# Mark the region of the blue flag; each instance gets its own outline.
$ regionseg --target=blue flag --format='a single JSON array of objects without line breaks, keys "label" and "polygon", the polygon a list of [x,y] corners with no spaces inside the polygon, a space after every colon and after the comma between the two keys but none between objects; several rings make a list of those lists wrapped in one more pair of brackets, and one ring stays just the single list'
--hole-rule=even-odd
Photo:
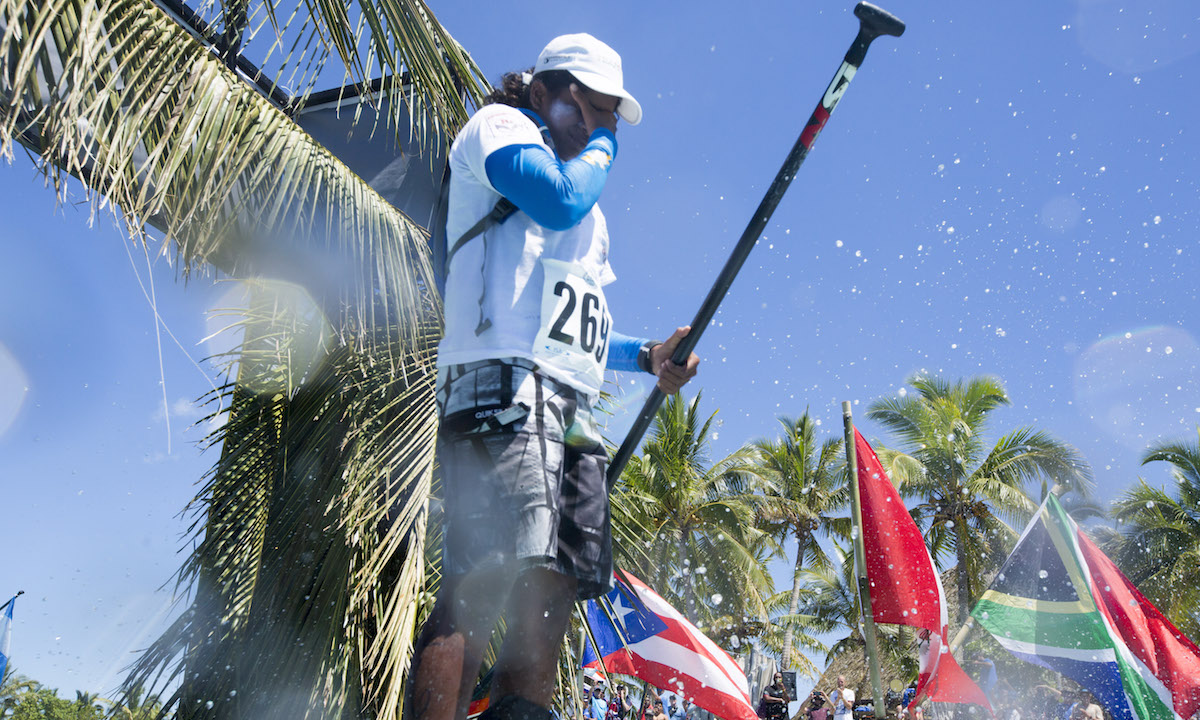
[{"label": "blue flag", "polygon": [[13,608],[15,604],[16,595],[4,606],[4,613],[0,620],[0,678],[3,678],[7,665],[10,654],[11,640],[11,628]]}]

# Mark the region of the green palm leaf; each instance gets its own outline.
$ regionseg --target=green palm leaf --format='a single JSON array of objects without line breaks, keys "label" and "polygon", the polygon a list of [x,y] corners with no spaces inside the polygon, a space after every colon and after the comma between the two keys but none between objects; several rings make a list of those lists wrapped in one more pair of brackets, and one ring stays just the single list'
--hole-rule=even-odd
[{"label": "green palm leaf", "polygon": [[66,175],[82,178],[96,207],[117,206],[131,234],[149,243],[148,224],[165,236],[158,253],[174,252],[184,275],[208,264],[236,274],[263,270],[253,260],[275,238],[287,238],[289,252],[325,254],[332,248],[346,270],[335,286],[308,287],[331,315],[340,315],[339,328],[358,329],[393,324],[408,348],[418,344],[418,328],[430,309],[431,270],[422,232],[297,126],[286,114],[241,80],[149,0],[55,0],[46,3],[0,0],[0,150],[9,155],[16,140],[36,151],[59,193],[66,195]]},{"label": "green palm leaf", "polygon": [[[841,439],[832,438],[817,444],[816,422],[806,413],[798,419],[781,417],[782,434],[777,439],[758,439],[751,444],[761,471],[770,481],[761,519],[779,540],[794,539],[797,545],[789,604],[785,606],[784,617],[797,617],[803,593],[803,568],[829,569],[831,562],[818,542],[818,534],[835,535],[843,529],[833,516],[849,506],[849,489]],[[814,647],[815,640],[807,636],[807,628],[776,618],[774,622],[783,626],[780,655],[781,667],[801,666],[808,660],[793,651],[793,640],[803,647]]]},{"label": "green palm leaf", "polygon": [[1200,470],[1200,442],[1159,442],[1147,450],[1142,463],[1165,462],[1170,463],[1174,482],[1173,487],[1156,488],[1141,480],[1112,503],[1112,513],[1118,522],[1118,532],[1105,543],[1105,547],[1123,571],[1156,606],[1160,608],[1185,635],[1194,638],[1200,635]]},{"label": "green palm leaf", "polygon": [[919,500],[911,512],[918,523],[924,527],[927,543],[935,560],[940,563],[946,554],[954,555],[959,593],[958,622],[965,622],[975,587],[980,587],[983,571],[1004,557],[1008,544],[1015,539],[1014,524],[1023,521],[1036,506],[1027,491],[1038,478],[1087,497],[1094,485],[1090,469],[1076,449],[1039,430],[1024,427],[1006,435],[989,448],[984,437],[992,412],[1010,402],[999,379],[984,376],[951,382],[936,376],[916,375],[907,380],[918,392],[913,396],[883,399],[872,404],[867,415],[896,434],[901,444],[896,449],[880,448],[880,455],[899,480],[902,494]]},{"label": "green palm leaf", "polygon": [[[754,464],[754,454],[745,448],[711,463],[706,448],[716,413],[705,417],[699,411],[700,394],[689,403],[678,395],[668,398],[659,410],[642,455],[631,459],[613,493],[614,515],[614,535],[631,539],[615,546],[616,563],[640,577],[702,629],[716,630],[731,627],[731,618],[766,618],[768,601],[774,590],[765,560],[777,549],[774,541],[754,526],[762,504],[761,479]],[[640,529],[621,527],[633,520]]]},{"label": "green palm leaf", "polygon": [[165,705],[170,712],[188,708],[188,717],[356,717],[367,711],[379,718],[397,718],[414,632],[428,604],[420,602],[428,570],[424,545],[434,429],[431,355],[435,329],[428,326],[420,356],[404,357],[396,347],[389,350],[406,372],[393,374],[392,368],[327,337],[325,359],[299,374],[292,359],[306,320],[279,306],[274,294],[260,288],[248,311],[237,381],[217,391],[227,397],[228,419],[212,441],[222,443],[221,458],[195,503],[195,550],[177,579],[182,590],[195,586],[192,604],[137,662],[126,687],[179,684]]}]

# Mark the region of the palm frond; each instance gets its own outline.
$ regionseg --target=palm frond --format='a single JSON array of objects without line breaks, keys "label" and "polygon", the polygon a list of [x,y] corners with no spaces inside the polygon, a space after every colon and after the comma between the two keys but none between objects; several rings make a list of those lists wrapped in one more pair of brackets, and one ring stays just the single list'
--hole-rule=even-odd
[{"label": "palm frond", "polygon": [[[178,580],[181,590],[196,585],[190,608],[141,657],[126,682],[126,688],[178,686],[165,703],[168,712],[188,707],[189,717],[228,717],[230,703],[260,718],[350,717],[366,711],[379,718],[398,718],[405,672],[418,619],[427,611],[425,534],[434,431],[432,353],[435,328],[426,325],[424,346],[406,355],[398,348],[388,349],[397,366],[378,361],[328,337],[326,357],[300,377],[292,373],[290,339],[306,335],[291,328],[300,321],[278,306],[272,293],[259,293],[249,307],[237,382],[219,391],[231,396],[228,418],[213,442],[222,442],[222,456],[194,505],[196,545]],[[255,696],[235,699],[238,688],[256,688]]]},{"label": "palm frond", "polygon": [[[766,599],[773,593],[773,582],[766,568],[766,557],[778,549],[771,537],[755,526],[765,498],[761,492],[765,479],[755,464],[756,455],[747,447],[709,463],[707,443],[715,413],[705,416],[699,411],[699,394],[691,401],[673,395],[660,407],[642,455],[631,459],[613,493],[614,536],[630,538],[632,548],[614,548],[619,564],[644,578],[648,584],[700,626],[726,628],[731,625],[721,617],[766,619]],[[621,527],[627,520],[636,520],[642,534]]]},{"label": "palm frond", "polygon": [[[1200,442],[1192,444],[1180,441],[1157,443],[1149,448],[1144,455],[1142,461],[1143,465],[1153,462],[1167,462],[1171,464],[1178,478],[1193,487],[1200,488]],[[1198,435],[1200,435],[1200,428],[1197,428]]]},{"label": "palm frond", "polygon": [[1044,477],[1065,489],[1073,490],[1085,498],[1089,497],[1095,485],[1091,468],[1076,448],[1052,437],[1049,433],[1029,427],[1024,427],[1013,431],[1000,439],[976,472],[975,477],[991,476],[1015,487],[1021,487],[1036,477]]},{"label": "palm frond", "polygon": [[[390,89],[411,106],[409,116],[413,118],[430,118],[430,125],[412,128],[420,135],[433,139],[453,137],[465,122],[470,112],[463,95],[476,107],[482,105],[482,95],[487,83],[478,67],[467,53],[436,20],[428,5],[420,0],[359,0],[352,6],[360,16],[358,24],[348,11],[349,4],[318,0],[305,0],[314,23],[335,48],[339,58],[354,79],[365,84],[369,81],[368,72],[377,64],[394,84]],[[364,23],[369,31],[365,56],[356,43]],[[416,89],[402,95],[401,79],[406,73]],[[269,5],[279,7],[279,0],[268,0]]]},{"label": "palm frond", "polygon": [[61,196],[67,193],[67,174],[84,181],[95,209],[117,206],[131,235],[149,243],[148,227],[158,228],[166,240],[156,252],[174,253],[184,274],[212,265],[230,273],[262,272],[254,258],[285,237],[290,251],[336,262],[341,273],[336,282],[304,284],[334,321],[340,332],[357,330],[361,340],[372,337],[366,329],[392,324],[406,348],[419,345],[420,326],[431,307],[432,276],[425,240],[417,226],[401,214],[149,0],[55,0],[43,3],[0,0],[0,152],[11,155],[16,140],[33,149]]}]

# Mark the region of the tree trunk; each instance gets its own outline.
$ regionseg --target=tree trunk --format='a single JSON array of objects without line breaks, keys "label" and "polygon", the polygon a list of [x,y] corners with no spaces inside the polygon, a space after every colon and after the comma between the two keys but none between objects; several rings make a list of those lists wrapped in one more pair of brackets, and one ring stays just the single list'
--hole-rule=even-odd
[{"label": "tree trunk", "polygon": [[687,561],[685,577],[685,612],[688,619],[693,625],[697,624],[695,588],[695,568],[691,566],[688,550],[690,536],[690,532],[686,527],[680,529],[679,544],[679,555],[681,564]]},{"label": "tree trunk", "polygon": [[[798,531],[796,535],[797,547],[793,578],[792,592],[789,607],[789,615],[794,615],[798,612],[801,584],[800,577],[802,570],[802,563],[803,553],[810,535],[807,531]],[[784,669],[792,667],[791,659],[794,630],[790,623],[785,629],[783,648],[781,659],[781,664]]]},{"label": "tree trunk", "polygon": [[971,597],[969,585],[970,579],[967,564],[966,542],[967,534],[967,529],[963,518],[955,516],[953,520],[955,524],[954,529],[956,538],[957,572],[956,572],[958,587],[959,605],[957,615],[959,627],[966,623],[969,614]]}]

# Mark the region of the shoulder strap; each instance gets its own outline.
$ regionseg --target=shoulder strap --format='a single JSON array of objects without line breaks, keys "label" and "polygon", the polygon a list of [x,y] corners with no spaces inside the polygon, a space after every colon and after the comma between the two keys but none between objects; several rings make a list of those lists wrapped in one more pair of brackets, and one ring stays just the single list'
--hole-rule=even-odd
[{"label": "shoulder strap", "polygon": [[434,278],[439,296],[444,296],[446,275],[448,270],[446,226],[448,210],[448,198],[450,171],[449,157],[444,159],[443,172],[438,186],[436,203],[430,225],[430,241]]},{"label": "shoulder strap", "polygon": [[448,269],[452,259],[459,249],[467,242],[483,233],[492,226],[503,222],[518,208],[506,198],[501,197],[491,211],[474,225],[456,241],[447,253],[445,264]]},{"label": "shoulder strap", "polygon": [[430,233],[435,280],[439,294],[444,295],[446,279],[452,258],[466,242],[478,236],[494,225],[504,222],[517,208],[506,198],[502,197],[488,214],[473,226],[449,248],[447,234],[448,200],[451,171],[448,157],[442,175],[438,194],[437,205],[433,214]]},{"label": "shoulder strap", "polygon": [[[492,226],[502,223],[516,211],[517,207],[505,197],[501,197],[489,213],[482,218],[457,240],[446,254],[444,267],[447,274],[453,257],[464,244],[474,238],[484,234]],[[475,332],[476,337],[480,335],[492,326],[492,321],[486,316],[485,307],[487,289],[486,276],[486,265],[481,265],[480,297],[478,301],[479,309],[479,319]],[[486,245],[487,239],[484,235],[484,253],[486,257]],[[441,290],[444,295],[444,286]]]}]

